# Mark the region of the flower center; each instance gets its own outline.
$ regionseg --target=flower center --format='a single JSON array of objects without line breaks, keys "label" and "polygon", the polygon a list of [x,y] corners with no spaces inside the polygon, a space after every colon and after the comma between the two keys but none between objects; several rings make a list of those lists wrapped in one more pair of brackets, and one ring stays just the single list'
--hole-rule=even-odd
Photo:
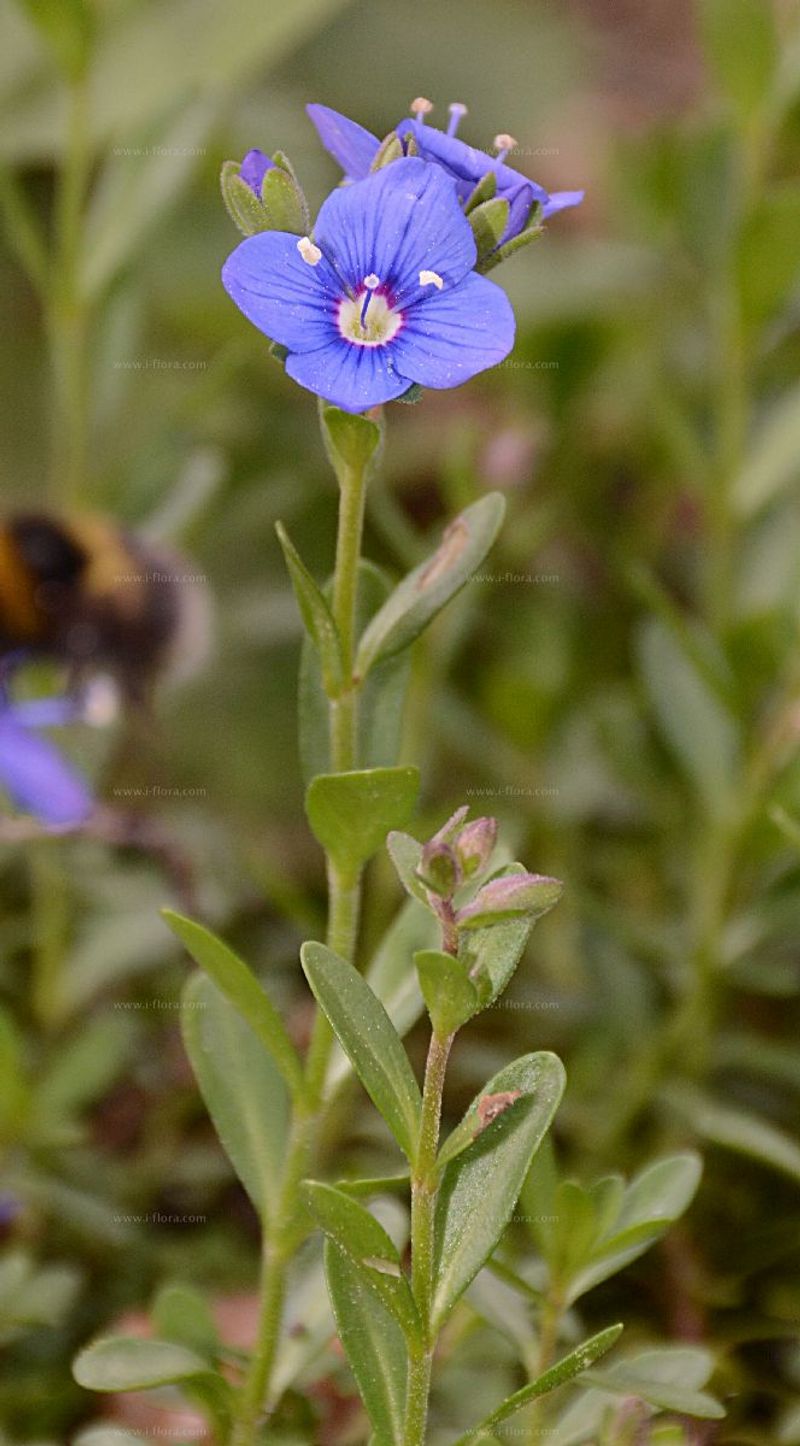
[{"label": "flower center", "polygon": [[402,313],[391,308],[383,294],[377,293],[377,289],[380,285],[380,278],[371,272],[363,281],[362,289],[355,298],[346,297],[339,303],[338,322],[340,333],[347,341],[366,347],[375,347],[387,344],[397,333],[403,321]]}]

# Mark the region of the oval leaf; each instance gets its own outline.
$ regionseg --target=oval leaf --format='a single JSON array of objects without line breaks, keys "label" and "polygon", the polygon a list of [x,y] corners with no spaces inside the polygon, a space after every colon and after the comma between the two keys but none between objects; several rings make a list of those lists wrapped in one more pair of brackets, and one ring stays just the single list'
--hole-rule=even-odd
[{"label": "oval leaf", "polygon": [[354,1262],[364,1283],[391,1312],[409,1339],[420,1339],[419,1320],[409,1284],[401,1269],[399,1252],[390,1237],[375,1217],[352,1197],[333,1187],[319,1182],[307,1181],[304,1186],[304,1199],[311,1214],[325,1234]]},{"label": "oval leaf", "polygon": [[420,1092],[403,1045],[384,1007],[357,970],[320,943],[308,942],[301,949],[301,961],[310,986],[361,1081],[409,1160],[414,1158],[421,1111]]},{"label": "oval leaf", "polygon": [[306,795],[306,812],[314,835],[341,872],[352,877],[383,846],[388,832],[407,823],[413,812],[419,788],[419,771],[411,766],[362,770],[345,773],[319,775],[310,782]]},{"label": "oval leaf", "polygon": [[88,1347],[79,1354],[73,1365],[73,1374],[78,1384],[88,1389],[102,1392],[140,1390],[176,1383],[208,1372],[208,1363],[188,1348],[170,1342],[122,1336],[103,1339]]},{"label": "oval leaf", "polygon": [[460,1129],[480,1126],[482,1100],[485,1096],[519,1092],[519,1097],[446,1166],[437,1204],[436,1243],[436,1280],[433,1315],[437,1329],[495,1248],[512,1213],[532,1159],[551,1122],[564,1089],[565,1075],[561,1061],[548,1051],[525,1056],[500,1071],[474,1101]]},{"label": "oval leaf", "polygon": [[201,925],[167,909],[162,911],[166,923],[181,941],[196,963],[205,971],[266,1047],[292,1093],[299,1096],[303,1089],[303,1076],[300,1060],[277,1010],[253,973],[225,944]]},{"label": "oval leaf", "polygon": [[366,629],[357,651],[356,672],[363,677],[378,660],[389,657],[410,645],[442,609],[461,589],[486,556],[497,535],[505,513],[505,501],[499,493],[490,493],[468,508],[450,523],[436,552],[406,576]]},{"label": "oval leaf", "polygon": [[182,1028],[185,1047],[207,1108],[224,1149],[261,1218],[276,1210],[288,1125],[288,1100],[286,1088],[270,1055],[227,998],[201,973],[189,979],[183,995]]},{"label": "oval leaf", "polygon": [[403,1439],[406,1383],[406,1351],[404,1339],[395,1321],[368,1287],[351,1259],[329,1239],[325,1249],[325,1265],[328,1287],[340,1339],[380,1446],[399,1446]]}]

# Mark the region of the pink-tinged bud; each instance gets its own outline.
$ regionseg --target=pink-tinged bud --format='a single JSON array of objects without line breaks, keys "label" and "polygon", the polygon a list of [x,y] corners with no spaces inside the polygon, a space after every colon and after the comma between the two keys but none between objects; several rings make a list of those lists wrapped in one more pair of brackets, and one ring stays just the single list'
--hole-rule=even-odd
[{"label": "pink-tinged bud", "polygon": [[487,865],[496,844],[498,828],[497,820],[490,817],[480,817],[467,824],[460,832],[455,842],[455,850],[465,879],[472,877]]},{"label": "pink-tinged bud", "polygon": [[427,889],[443,898],[451,898],[461,881],[461,871],[456,855],[450,845],[433,839],[424,846],[417,871],[417,876]]},{"label": "pink-tinged bud", "polygon": [[469,806],[465,805],[460,807],[432,837],[430,841],[431,845],[442,843],[449,844],[453,843],[469,812]]},{"label": "pink-tinged bud", "polygon": [[550,877],[524,873],[513,873],[493,880],[482,887],[472,901],[456,913],[456,924],[459,929],[476,929],[519,917],[538,918],[555,905],[563,890],[562,882]]}]

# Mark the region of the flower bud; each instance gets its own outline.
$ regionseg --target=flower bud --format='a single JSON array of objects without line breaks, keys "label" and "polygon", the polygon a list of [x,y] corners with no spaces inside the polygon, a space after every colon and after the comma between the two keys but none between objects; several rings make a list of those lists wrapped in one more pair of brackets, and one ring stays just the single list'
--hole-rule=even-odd
[{"label": "flower bud", "polygon": [[221,186],[224,202],[232,219],[246,237],[268,230],[280,230],[303,236],[311,227],[307,204],[289,160],[279,151],[271,159],[258,149],[254,148],[247,152],[241,163],[230,161],[224,163],[221,174]]},{"label": "flower bud", "polygon": [[526,873],[511,873],[492,880],[481,888],[473,900],[457,912],[455,921],[458,929],[477,929],[519,917],[538,918],[555,905],[563,890],[562,882],[550,877]]},{"label": "flower bud", "polygon": [[461,881],[461,872],[455,852],[451,846],[434,838],[424,846],[417,871],[417,875],[426,888],[443,898],[451,898]]},{"label": "flower bud", "polygon": [[480,817],[467,824],[459,833],[455,842],[455,850],[464,878],[468,879],[483,869],[487,864],[495,847],[498,829],[498,823],[496,819],[488,817]]}]

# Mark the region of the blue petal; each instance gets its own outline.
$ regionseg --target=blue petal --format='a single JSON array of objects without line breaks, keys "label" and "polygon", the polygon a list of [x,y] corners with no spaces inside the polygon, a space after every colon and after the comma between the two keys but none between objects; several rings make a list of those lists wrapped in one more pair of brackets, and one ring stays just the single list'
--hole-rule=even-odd
[{"label": "blue petal", "polygon": [[551,194],[543,207],[542,218],[544,219],[565,209],[579,205],[584,200],[585,191],[570,191],[556,192]]},{"label": "blue petal", "polygon": [[418,303],[407,312],[404,326],[390,345],[399,371],[422,386],[438,389],[456,386],[483,370],[502,362],[513,347],[515,332],[514,314],[505,292],[486,278],[473,273],[449,292],[445,289]]},{"label": "blue petal", "polygon": [[288,356],[285,370],[298,383],[333,404],[349,412],[362,412],[372,407],[396,398],[408,389],[411,383],[407,377],[398,373],[394,364],[394,346],[364,347],[353,344],[340,337],[328,346],[309,353]]},{"label": "blue petal", "polygon": [[253,148],[247,152],[241,163],[239,174],[240,178],[253,190],[257,197],[261,198],[261,188],[264,177],[267,171],[273,168],[274,164],[264,153],[257,148]]},{"label": "blue petal", "polygon": [[315,240],[355,291],[369,273],[375,273],[399,303],[419,294],[419,271],[434,270],[448,286],[458,283],[476,263],[476,248],[471,229],[459,206],[453,181],[439,169],[415,158],[397,160],[363,181],[333,192],[322,206],[315,229]]},{"label": "blue petal", "polygon": [[250,321],[272,340],[294,351],[306,351],[325,345],[338,331],[336,321],[337,307],[344,289],[324,257],[316,266],[304,261],[298,250],[296,236],[274,231],[259,233],[244,240],[229,257],[222,270],[223,285],[238,307]]},{"label": "blue petal", "polygon": [[379,140],[363,127],[345,116],[326,106],[318,104],[308,104],[306,110],[316,128],[325,149],[334,157],[351,180],[363,179],[369,174],[371,165],[380,144]]},{"label": "blue petal", "polygon": [[82,778],[62,757],[55,746],[21,724],[8,712],[0,718],[0,783],[14,803],[24,812],[33,815],[48,827],[59,828],[75,827],[87,819],[93,808],[92,798]]},{"label": "blue petal", "polygon": [[538,199],[536,192],[539,188],[530,183],[523,183],[517,187],[516,191],[507,193],[505,198],[509,203],[509,215],[507,225],[499,245],[517,236],[526,226],[533,204]]},{"label": "blue petal", "polygon": [[507,192],[516,192],[522,182],[532,187],[533,198],[545,203],[548,193],[535,182],[481,150],[471,147],[457,137],[451,137],[436,128],[413,119],[404,119],[396,129],[401,138],[412,132],[422,159],[436,162],[472,189],[490,171],[496,175],[498,196],[508,198]]}]

